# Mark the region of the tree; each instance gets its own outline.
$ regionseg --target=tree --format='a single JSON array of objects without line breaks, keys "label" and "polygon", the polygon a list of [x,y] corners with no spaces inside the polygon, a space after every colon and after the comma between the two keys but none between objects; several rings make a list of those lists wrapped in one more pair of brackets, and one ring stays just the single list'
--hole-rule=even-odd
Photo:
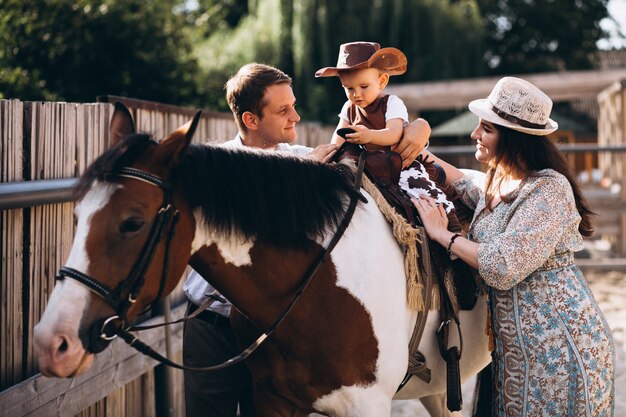
[{"label": "tree", "polygon": [[597,50],[596,42],[607,35],[600,27],[600,20],[609,16],[607,8],[608,0],[487,0],[480,0],[480,6],[485,24],[484,34],[485,38],[485,58],[491,71],[496,74],[521,73],[548,71],[582,69],[591,68],[590,56],[592,52]]},{"label": "tree", "polygon": [[202,38],[206,38],[216,31],[231,28],[235,28],[241,21],[245,17],[249,14],[250,9],[248,0],[196,0],[196,4],[190,4],[187,2],[183,2],[180,12],[187,17],[187,21],[191,23]]},{"label": "tree", "polygon": [[278,41],[279,53],[279,67],[285,72],[289,74],[294,74],[294,39],[293,35],[294,25],[294,7],[293,0],[280,0],[280,16],[281,16],[279,37]]},{"label": "tree", "polygon": [[391,83],[468,77],[484,74],[486,69],[482,57],[481,17],[475,0],[393,0],[364,3],[357,1],[340,2],[333,0],[301,0],[301,11],[298,22],[298,31],[302,34],[296,47],[301,53],[296,60],[296,86],[300,102],[304,101],[304,115],[310,118],[336,123],[336,116],[345,97],[337,79],[313,79],[315,69],[335,64],[340,43],[358,40],[375,41],[382,45],[400,48],[408,57],[408,70],[405,75],[392,78]]},{"label": "tree", "polygon": [[174,0],[91,0],[3,0],[0,12],[0,91],[4,96],[32,100],[94,101],[97,95],[108,94],[129,96],[171,103],[186,103],[197,100],[196,80],[198,67],[192,55],[191,45],[181,29],[185,26],[182,17],[171,12],[178,3]]}]

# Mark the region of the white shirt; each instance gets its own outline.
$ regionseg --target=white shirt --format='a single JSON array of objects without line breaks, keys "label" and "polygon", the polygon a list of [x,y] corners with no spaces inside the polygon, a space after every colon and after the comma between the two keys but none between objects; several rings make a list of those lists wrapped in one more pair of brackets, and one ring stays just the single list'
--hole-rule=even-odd
[{"label": "white shirt", "polygon": [[[192,269],[183,286],[183,289],[188,299],[197,306],[201,306],[207,299],[209,294],[213,293],[215,290],[199,273]],[[285,152],[297,155],[304,156],[311,152],[312,148],[300,145],[293,145],[285,143],[278,143],[276,151]],[[218,313],[228,317],[230,313],[232,305],[227,299],[225,304],[217,301],[207,308],[207,309]],[[245,146],[238,134],[235,138],[220,145],[227,148],[241,148]]]}]

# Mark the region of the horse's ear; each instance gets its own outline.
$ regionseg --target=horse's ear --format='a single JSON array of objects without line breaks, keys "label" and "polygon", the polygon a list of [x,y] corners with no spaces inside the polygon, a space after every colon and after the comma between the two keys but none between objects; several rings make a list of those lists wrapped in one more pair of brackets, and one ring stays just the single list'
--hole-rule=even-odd
[{"label": "horse's ear", "polygon": [[163,151],[169,157],[173,164],[177,163],[179,157],[187,147],[191,141],[199,122],[202,112],[198,111],[195,115],[194,118],[170,134],[162,140],[159,146],[159,151]]},{"label": "horse's ear", "polygon": [[121,139],[131,134],[136,133],[135,125],[131,114],[127,107],[120,102],[115,102],[115,108],[109,126],[110,138],[111,146],[113,146],[120,142]]}]

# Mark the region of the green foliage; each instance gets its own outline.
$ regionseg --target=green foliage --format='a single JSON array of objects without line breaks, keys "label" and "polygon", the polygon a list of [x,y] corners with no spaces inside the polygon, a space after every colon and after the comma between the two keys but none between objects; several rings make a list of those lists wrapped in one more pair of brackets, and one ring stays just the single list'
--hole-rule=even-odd
[{"label": "green foliage", "polygon": [[202,69],[202,74],[199,78],[203,100],[203,107],[226,111],[228,107],[225,98],[224,86],[230,76],[234,74],[242,65],[252,62],[256,62],[279,66],[279,49],[277,40],[280,33],[280,13],[278,13],[278,0],[265,0],[255,9],[254,13],[242,18],[238,26],[215,31],[210,37],[195,46],[195,54]]},{"label": "green foliage", "polygon": [[[336,64],[339,44],[357,40],[375,41],[384,46],[392,46],[400,49],[406,54],[409,65],[406,75],[391,78],[391,83],[398,83],[475,76],[484,73],[485,68],[482,59],[481,21],[476,2],[472,0],[451,1],[447,0],[378,0],[371,3],[370,7],[366,7],[360,2],[339,2],[332,0],[301,0],[302,6],[298,32],[302,33],[297,49],[303,51],[297,61],[296,75],[298,98],[305,101],[306,117],[336,123],[336,116],[345,98],[337,79],[313,79],[315,69]],[[318,88],[327,93],[315,92]]]},{"label": "green foliage", "polygon": [[192,8],[183,7],[182,13],[186,15],[188,21],[195,27],[198,34],[203,38],[205,38],[218,30],[224,30],[231,29],[237,26],[244,17],[248,15],[249,11],[248,0],[197,0],[197,4]]},{"label": "green foliage", "polygon": [[360,40],[374,41],[401,49],[407,56],[409,64],[406,75],[391,78],[392,84],[421,81],[481,76],[491,72],[500,74],[588,68],[590,52],[596,51],[596,41],[604,36],[598,22],[608,16],[606,0],[374,0],[368,2],[357,0],[0,0],[0,97],[40,100],[94,101],[96,95],[111,94],[223,110],[227,110],[223,87],[229,76],[245,63],[259,62],[275,65],[293,76],[300,113],[306,118],[333,123],[345,97],[337,78],[315,79],[314,72],[319,68],[335,64],[340,43]]},{"label": "green foliage", "polygon": [[231,74],[245,62],[258,61],[278,66],[293,75],[300,113],[306,118],[333,123],[345,97],[337,79],[314,79],[315,69],[335,64],[340,43],[358,40],[377,41],[383,46],[394,46],[406,53],[409,63],[407,74],[391,79],[391,84],[432,80],[476,77],[491,73],[516,73],[588,68],[590,52],[596,51],[596,42],[604,36],[598,22],[608,16],[605,0],[374,0],[370,2],[325,0],[250,0],[250,15],[242,20],[238,28],[221,34],[214,33],[208,42],[203,43],[202,55],[211,55],[210,50],[220,51],[219,56],[225,56],[225,50],[230,52],[228,63],[218,59],[202,59],[202,66],[210,73]]},{"label": "green foliage", "polygon": [[91,0],[2,0],[0,11],[0,89],[5,97],[14,97],[29,100],[41,100],[94,101],[97,95],[110,94],[136,97],[172,103],[188,102],[197,96],[195,83],[198,67],[192,55],[191,45],[180,29],[185,24],[180,15],[172,14],[175,0]]},{"label": "green foliage", "polygon": [[604,18],[608,17],[607,0],[483,0],[480,2],[485,22],[484,34],[486,39],[485,58],[492,72],[499,74],[582,69],[590,68],[592,64],[589,60],[591,53],[596,50],[597,41],[606,36],[599,23]]}]

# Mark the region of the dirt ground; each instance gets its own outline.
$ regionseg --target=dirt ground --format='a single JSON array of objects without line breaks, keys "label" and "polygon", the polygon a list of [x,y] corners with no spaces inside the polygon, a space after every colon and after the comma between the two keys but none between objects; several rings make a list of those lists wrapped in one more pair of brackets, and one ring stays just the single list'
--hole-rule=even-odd
[{"label": "dirt ground", "polygon": [[[602,310],[611,328],[615,342],[616,352],[615,410],[614,416],[626,416],[626,273],[617,271],[597,272],[583,271],[591,287],[592,291]],[[408,400],[406,401],[393,401],[392,417],[429,417],[419,400]],[[461,416],[471,416],[471,407],[474,381],[468,381],[463,388],[464,408]]]}]

